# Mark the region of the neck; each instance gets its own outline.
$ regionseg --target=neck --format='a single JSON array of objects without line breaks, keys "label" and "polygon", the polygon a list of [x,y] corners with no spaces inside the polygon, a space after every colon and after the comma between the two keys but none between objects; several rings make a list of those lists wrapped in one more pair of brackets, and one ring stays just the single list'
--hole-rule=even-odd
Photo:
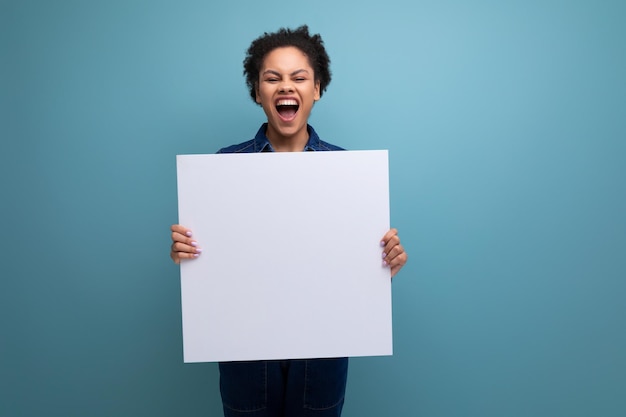
[{"label": "neck", "polygon": [[266,130],[266,135],[275,152],[296,152],[303,151],[309,139],[308,130],[305,128],[291,135],[283,135],[278,132],[269,125]]}]

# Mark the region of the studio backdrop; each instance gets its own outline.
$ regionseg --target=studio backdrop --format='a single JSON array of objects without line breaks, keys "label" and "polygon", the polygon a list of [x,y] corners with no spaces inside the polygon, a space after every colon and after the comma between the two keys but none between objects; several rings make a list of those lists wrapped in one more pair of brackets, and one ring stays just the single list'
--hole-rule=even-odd
[{"label": "studio backdrop", "polygon": [[[626,186],[626,3],[622,1],[401,1],[321,1],[305,3],[246,1],[1,0],[0,7],[0,177],[2,236],[0,259],[0,415],[10,417],[69,416],[218,416],[222,411],[215,363],[183,364],[179,270],[169,259],[170,225],[177,222],[176,154],[213,153],[221,147],[251,139],[264,119],[263,111],[247,95],[241,65],[250,41],[267,31],[308,24],[312,33],[321,33],[330,55],[333,79],[309,120],[323,139],[351,150],[388,149],[391,224],[398,229],[410,261],[392,282],[394,356],[351,359],[345,417],[403,416],[446,417],[620,417],[626,415]],[[328,245],[342,244],[331,237]]]}]

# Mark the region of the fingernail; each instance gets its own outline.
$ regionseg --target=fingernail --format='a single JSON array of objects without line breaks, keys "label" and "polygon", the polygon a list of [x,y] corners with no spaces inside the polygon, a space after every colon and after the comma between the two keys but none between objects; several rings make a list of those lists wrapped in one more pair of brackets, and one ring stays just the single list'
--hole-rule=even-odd
[{"label": "fingernail", "polygon": [[381,247],[384,247],[385,246],[385,242],[383,241],[381,241],[380,244]]},{"label": "fingernail", "polygon": [[193,247],[197,246],[197,242],[196,241],[192,241],[191,244],[191,246],[195,246]]},{"label": "fingernail", "polygon": [[188,231],[184,234],[188,237],[191,237],[192,235],[191,231]]},{"label": "fingernail", "polygon": [[385,252],[382,252],[382,258],[385,258],[387,255]]},{"label": "fingernail", "polygon": [[383,266],[386,266],[384,267],[388,266],[388,263],[386,261],[383,261]]},{"label": "fingernail", "polygon": [[192,255],[194,256],[192,257],[197,258],[200,254],[199,253],[196,253]]},{"label": "fingernail", "polygon": [[202,251],[202,249],[200,248],[196,248],[195,251],[197,254],[201,253]]}]

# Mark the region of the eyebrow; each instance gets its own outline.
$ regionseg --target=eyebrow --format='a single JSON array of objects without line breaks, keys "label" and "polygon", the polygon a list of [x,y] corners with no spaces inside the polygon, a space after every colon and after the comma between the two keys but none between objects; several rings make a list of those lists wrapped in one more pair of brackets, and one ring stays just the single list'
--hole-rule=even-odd
[{"label": "eyebrow", "polygon": [[[281,75],[278,71],[272,70],[265,70],[262,75],[271,74],[279,76]],[[308,71],[305,69],[298,69],[289,74],[291,76],[297,75],[299,73],[304,72],[308,74]]]}]

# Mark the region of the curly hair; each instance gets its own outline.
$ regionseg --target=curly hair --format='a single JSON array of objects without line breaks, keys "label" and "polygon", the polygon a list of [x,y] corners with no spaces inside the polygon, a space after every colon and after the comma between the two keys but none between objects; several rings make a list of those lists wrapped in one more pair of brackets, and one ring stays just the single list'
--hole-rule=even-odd
[{"label": "curly hair", "polygon": [[325,49],[323,41],[319,34],[309,35],[308,25],[302,25],[296,29],[282,28],[273,33],[265,33],[253,41],[247,51],[246,56],[243,62],[244,69],[243,73],[246,79],[246,83],[252,100],[256,102],[256,90],[259,78],[259,73],[263,64],[265,57],[276,48],[287,47],[295,47],[299,49],[306,55],[313,70],[315,81],[320,81],[320,98],[326,89],[331,80],[330,59]]}]

